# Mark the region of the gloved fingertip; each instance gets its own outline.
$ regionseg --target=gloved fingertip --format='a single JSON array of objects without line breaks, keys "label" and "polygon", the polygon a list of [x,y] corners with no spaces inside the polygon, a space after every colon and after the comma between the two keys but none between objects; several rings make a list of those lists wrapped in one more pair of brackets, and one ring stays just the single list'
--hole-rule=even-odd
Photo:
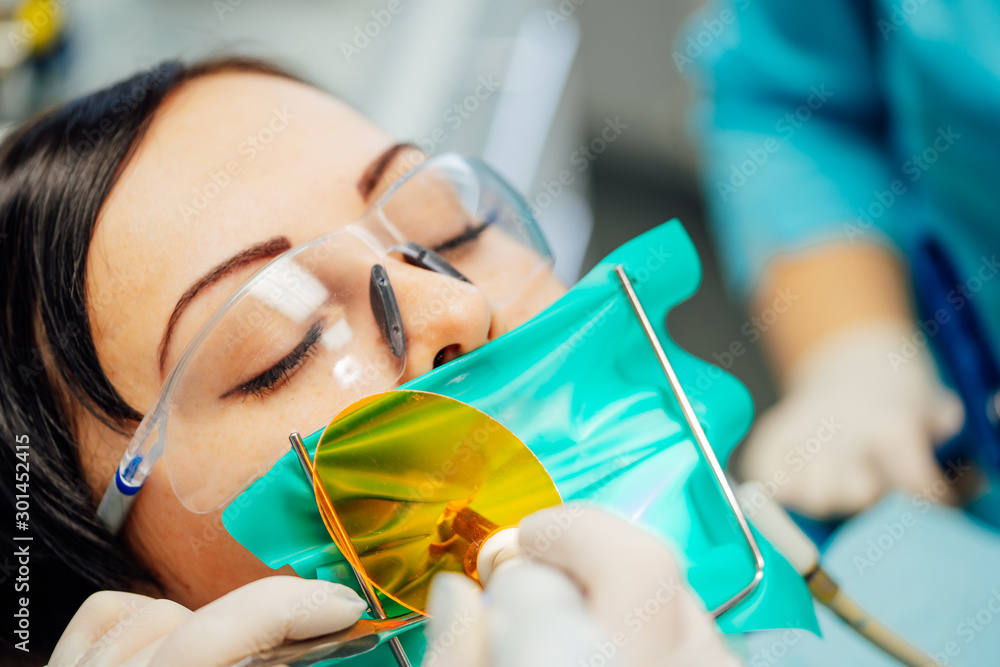
[{"label": "gloved fingertip", "polygon": [[342,584],[324,580],[315,580],[318,589],[323,592],[329,595],[333,598],[352,605],[361,605],[367,608],[367,602],[356,592],[352,589]]},{"label": "gloved fingertip", "polygon": [[485,630],[482,626],[483,606],[482,589],[473,581],[462,574],[443,572],[434,577],[429,595],[427,611],[431,617],[425,629],[427,646],[421,667],[479,667],[484,664],[483,660],[485,648],[483,637]]},{"label": "gloved fingertip", "polygon": [[434,576],[428,598],[427,612],[433,617],[446,616],[450,611],[463,604],[478,600],[481,594],[481,589],[476,583],[464,575],[452,572],[442,572]]},{"label": "gloved fingertip", "polygon": [[949,505],[956,505],[959,501],[959,494],[954,484],[950,483],[945,474],[935,468],[935,474],[931,477],[920,480],[915,480],[910,484],[902,488],[902,490],[915,497],[924,499],[931,502]]},{"label": "gloved fingertip", "polygon": [[845,486],[842,492],[830,498],[827,504],[829,511],[829,517],[843,518],[855,515],[876,504],[889,488],[887,481],[880,479],[870,479],[861,481],[849,486]]},{"label": "gloved fingertip", "polygon": [[955,435],[963,428],[965,420],[965,412],[964,405],[960,397],[954,392],[950,390],[944,390],[937,395],[928,414],[928,426],[933,437],[936,442],[946,441]]},{"label": "gloved fingertip", "polygon": [[520,546],[526,556],[547,561],[545,557],[556,545],[564,547],[567,543],[567,533],[571,531],[586,511],[585,506],[575,503],[552,507],[535,512],[522,519],[519,525],[519,533],[518,537]]},{"label": "gloved fingertip", "polygon": [[59,644],[53,652],[46,667],[75,667],[89,646],[87,633],[81,632],[65,632],[59,641]]},{"label": "gloved fingertip", "polygon": [[291,607],[294,623],[289,632],[289,639],[303,639],[343,629],[358,621],[369,606],[356,592],[344,585],[322,580],[310,580],[312,591],[296,598]]}]

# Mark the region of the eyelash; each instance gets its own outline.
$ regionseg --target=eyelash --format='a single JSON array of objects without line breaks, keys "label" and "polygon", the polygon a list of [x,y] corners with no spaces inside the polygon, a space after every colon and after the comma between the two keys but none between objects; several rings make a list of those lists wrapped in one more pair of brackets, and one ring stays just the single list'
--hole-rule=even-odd
[{"label": "eyelash", "polygon": [[462,246],[475,240],[490,226],[496,222],[497,216],[495,211],[491,211],[485,216],[483,222],[475,226],[467,226],[466,230],[455,237],[432,248],[435,252],[440,253]]},{"label": "eyelash", "polygon": [[[301,342],[286,356],[270,368],[222,395],[223,399],[238,395],[263,397],[272,393],[292,377],[314,352],[322,333],[322,323],[317,322],[309,330]],[[490,213],[480,225],[467,227],[461,234],[432,248],[436,252],[451,250],[476,240],[488,227],[496,222],[496,213]]]},{"label": "eyelash", "polygon": [[322,321],[312,325],[301,342],[287,355],[270,368],[222,395],[223,399],[238,395],[263,397],[271,393],[287,382],[302,366],[305,362],[315,351],[323,331]]}]

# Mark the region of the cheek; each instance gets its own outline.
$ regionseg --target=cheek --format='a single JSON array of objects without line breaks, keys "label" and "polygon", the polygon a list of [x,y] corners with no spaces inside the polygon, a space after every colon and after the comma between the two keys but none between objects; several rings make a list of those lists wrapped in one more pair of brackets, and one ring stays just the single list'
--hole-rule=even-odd
[{"label": "cheek", "polygon": [[136,500],[127,528],[127,541],[162,587],[165,596],[189,608],[198,608],[237,588],[258,579],[279,574],[296,575],[289,566],[275,571],[260,561],[231,537],[221,523],[222,510],[205,514],[195,514],[184,508],[176,498],[165,474],[155,470]]},{"label": "cheek", "polygon": [[444,256],[483,291],[502,315],[509,328],[517,327],[533,317],[566,293],[566,286],[555,277],[548,262],[536,251],[526,247],[500,230],[487,229],[480,240],[453,255]]},{"label": "cheek", "polygon": [[[536,273],[528,282],[520,294],[499,308],[509,328],[513,329],[529,320],[553,303],[566,293],[567,288],[559,279],[555,277],[550,268],[544,268]],[[510,280],[510,274],[506,272],[498,272],[497,280],[505,279]]]}]

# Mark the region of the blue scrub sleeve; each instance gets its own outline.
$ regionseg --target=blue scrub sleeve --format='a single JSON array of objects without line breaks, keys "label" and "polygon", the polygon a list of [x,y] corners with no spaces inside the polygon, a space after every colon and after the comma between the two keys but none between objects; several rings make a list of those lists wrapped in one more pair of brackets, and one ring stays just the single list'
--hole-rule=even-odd
[{"label": "blue scrub sleeve", "polygon": [[693,118],[703,157],[702,181],[711,222],[732,291],[744,298],[753,288],[766,262],[777,253],[793,252],[825,240],[886,242],[882,232],[899,211],[893,204],[890,200],[893,177],[882,141],[885,115],[875,55],[880,38],[871,4],[863,0],[833,0],[813,3],[796,0],[716,0],[691,20],[675,45],[674,62],[701,90]]}]

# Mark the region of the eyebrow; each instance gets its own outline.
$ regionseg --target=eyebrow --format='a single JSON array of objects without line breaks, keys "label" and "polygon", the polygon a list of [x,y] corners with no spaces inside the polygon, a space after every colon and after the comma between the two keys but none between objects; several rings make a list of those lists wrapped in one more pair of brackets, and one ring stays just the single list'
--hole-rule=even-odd
[{"label": "eyebrow", "polygon": [[277,256],[291,248],[291,244],[288,238],[283,236],[279,236],[246,248],[213,268],[188,288],[178,301],[169,319],[158,349],[158,362],[161,375],[163,374],[169,344],[172,333],[182,313],[198,293],[227,276],[251,264]]},{"label": "eyebrow", "polygon": [[[198,293],[230,274],[253,263],[272,258],[290,249],[291,244],[287,237],[279,236],[249,247],[216,266],[198,280],[181,296],[173,310],[158,348],[158,364],[161,375],[163,375],[169,343],[174,329],[182,313]],[[421,150],[414,143],[402,142],[391,146],[372,161],[363,173],[357,185],[357,190],[366,200],[371,194],[396,156],[401,152],[408,149]]]},{"label": "eyebrow", "polygon": [[357,184],[357,188],[362,197],[367,200],[378,184],[395,157],[404,150],[420,150],[415,144],[408,142],[401,142],[393,145],[377,157],[365,170]]}]

